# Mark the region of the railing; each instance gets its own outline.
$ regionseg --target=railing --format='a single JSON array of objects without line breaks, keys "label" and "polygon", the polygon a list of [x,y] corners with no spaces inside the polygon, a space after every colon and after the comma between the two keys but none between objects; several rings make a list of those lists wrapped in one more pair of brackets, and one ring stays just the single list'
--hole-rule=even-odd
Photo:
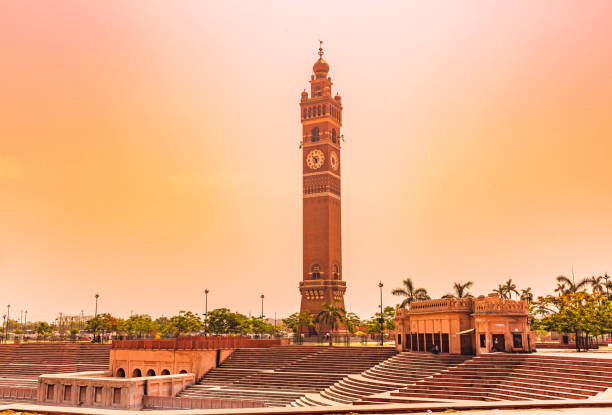
[{"label": "railing", "polygon": [[149,396],[145,395],[143,398],[143,407],[148,408],[175,409],[213,409],[246,408],[257,408],[264,407],[263,401],[249,400],[227,399],[205,398],[187,398],[167,397]]},{"label": "railing", "polygon": [[170,339],[113,340],[112,349],[132,349],[155,350],[207,350],[226,349],[249,348],[266,348],[288,343],[288,340],[278,339],[253,339],[242,337],[214,337],[195,336],[191,337],[181,337]]},{"label": "railing", "polygon": [[480,301],[475,304],[475,313],[511,313],[528,314],[528,307],[526,301],[517,301],[511,300],[493,299],[487,298],[486,300]]}]

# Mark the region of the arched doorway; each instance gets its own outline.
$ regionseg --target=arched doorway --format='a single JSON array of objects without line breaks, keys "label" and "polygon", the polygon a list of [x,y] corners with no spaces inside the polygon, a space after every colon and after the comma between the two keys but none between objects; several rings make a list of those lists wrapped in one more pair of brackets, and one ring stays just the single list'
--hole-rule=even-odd
[{"label": "arched doorway", "polygon": [[156,374],[154,370],[153,369],[149,369],[146,374],[146,376],[156,376]]},{"label": "arched doorway", "polygon": [[178,373],[182,374],[186,374],[188,372],[186,370],[182,370]]},{"label": "arched doorway", "polygon": [[116,377],[126,378],[125,377],[125,370],[123,368],[119,368],[116,373]]},{"label": "arched doorway", "polygon": [[142,375],[142,373],[140,369],[136,368],[136,370],[135,368],[132,374],[132,377],[141,377]]},{"label": "arched doorway", "polygon": [[164,369],[161,373],[161,375],[170,375],[170,371],[168,369]]}]

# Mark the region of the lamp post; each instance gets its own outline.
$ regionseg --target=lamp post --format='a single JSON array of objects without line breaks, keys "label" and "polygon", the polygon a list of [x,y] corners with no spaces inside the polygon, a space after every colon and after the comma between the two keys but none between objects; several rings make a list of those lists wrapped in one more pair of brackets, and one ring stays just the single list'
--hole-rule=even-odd
[{"label": "lamp post", "polygon": [[2,328],[3,332],[2,339],[1,337],[0,342],[4,343],[6,335],[6,325],[5,327],[6,321],[6,314],[4,314],[3,317],[3,326]]},{"label": "lamp post", "polygon": [[204,312],[205,320],[205,335],[206,337],[208,333],[207,320],[208,315],[207,308],[207,298],[210,291],[206,288],[204,291],[205,295],[205,314]]},{"label": "lamp post", "polygon": [[9,332],[10,314],[10,304],[8,304],[7,307],[7,312],[6,329],[6,339],[8,342],[9,336]]},{"label": "lamp post", "polygon": [[606,294],[609,299],[609,294],[608,281],[610,277],[606,272],[604,276],[605,277],[603,277],[605,281],[606,289]]},{"label": "lamp post", "polygon": [[100,295],[97,292],[95,295],[95,311],[94,318],[97,318],[98,303],[98,299]]},{"label": "lamp post", "polygon": [[383,283],[379,282],[378,286],[380,290],[380,316],[379,321],[381,328],[381,346],[385,345],[384,344],[384,317],[383,312],[382,293]]},{"label": "lamp post", "polygon": [[264,294],[261,294],[260,299],[261,297],[261,318],[263,321],[264,315]]}]

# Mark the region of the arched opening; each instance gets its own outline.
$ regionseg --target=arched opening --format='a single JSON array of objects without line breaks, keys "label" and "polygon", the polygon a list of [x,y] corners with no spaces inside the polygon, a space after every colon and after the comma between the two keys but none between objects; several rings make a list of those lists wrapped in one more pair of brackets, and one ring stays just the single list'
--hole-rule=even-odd
[{"label": "arched opening", "polygon": [[317,280],[321,278],[320,273],[320,265],[318,264],[314,264],[311,269],[311,275],[313,280]]},{"label": "arched opening", "polygon": [[303,117],[304,119],[307,118],[307,111],[305,108],[303,111]]},{"label": "arched opening", "polygon": [[322,114],[325,115],[326,115],[326,105],[323,105],[322,108]]},{"label": "arched opening", "polygon": [[309,107],[308,110],[308,118],[311,118],[311,107]]},{"label": "arched opening", "polygon": [[332,129],[332,142],[335,143],[336,143],[336,133],[335,129]]},{"label": "arched opening", "polygon": [[321,108],[320,104],[317,108],[317,115],[320,116],[321,114]]},{"label": "arched opening", "polygon": [[125,370],[123,368],[119,368],[116,373],[116,377],[126,378],[125,377]]},{"label": "arched opening", "polygon": [[170,371],[168,369],[164,369],[163,371],[162,369],[161,375],[170,375]]},{"label": "arched opening", "polygon": [[141,377],[142,375],[142,373],[140,369],[136,368],[136,370],[135,368],[132,374],[132,377]]},{"label": "arched opening", "polygon": [[334,280],[338,280],[339,278],[339,268],[338,264],[334,264],[333,267],[333,278]]},{"label": "arched opening", "polygon": [[319,135],[320,131],[318,127],[314,127],[311,131],[311,142],[315,142],[319,140]]},{"label": "arched opening", "polygon": [[186,374],[187,372],[187,371],[183,369],[184,370],[182,370],[178,373],[182,374]]},{"label": "arched opening", "polygon": [[153,369],[149,369],[146,374],[146,376],[156,376],[156,374],[154,370]]}]

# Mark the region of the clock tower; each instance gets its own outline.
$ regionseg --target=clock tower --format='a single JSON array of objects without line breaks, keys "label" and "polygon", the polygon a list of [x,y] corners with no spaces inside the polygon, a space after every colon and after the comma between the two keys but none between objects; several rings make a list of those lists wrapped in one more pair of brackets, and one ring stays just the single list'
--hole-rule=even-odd
[{"label": "clock tower", "polygon": [[[310,95],[304,90],[301,95],[300,114],[302,127],[303,211],[303,275],[299,287],[301,295],[301,311],[308,311],[315,315],[322,310],[323,303],[332,304],[344,308],[344,296],[346,288],[342,270],[341,233],[341,167],[340,148],[342,113],[341,95],[332,96],[331,79],[328,75],[329,66],[323,58],[323,50],[321,46],[318,53],[319,58],[314,64],[310,82]],[[320,331],[328,332],[329,328],[320,327]]]}]

